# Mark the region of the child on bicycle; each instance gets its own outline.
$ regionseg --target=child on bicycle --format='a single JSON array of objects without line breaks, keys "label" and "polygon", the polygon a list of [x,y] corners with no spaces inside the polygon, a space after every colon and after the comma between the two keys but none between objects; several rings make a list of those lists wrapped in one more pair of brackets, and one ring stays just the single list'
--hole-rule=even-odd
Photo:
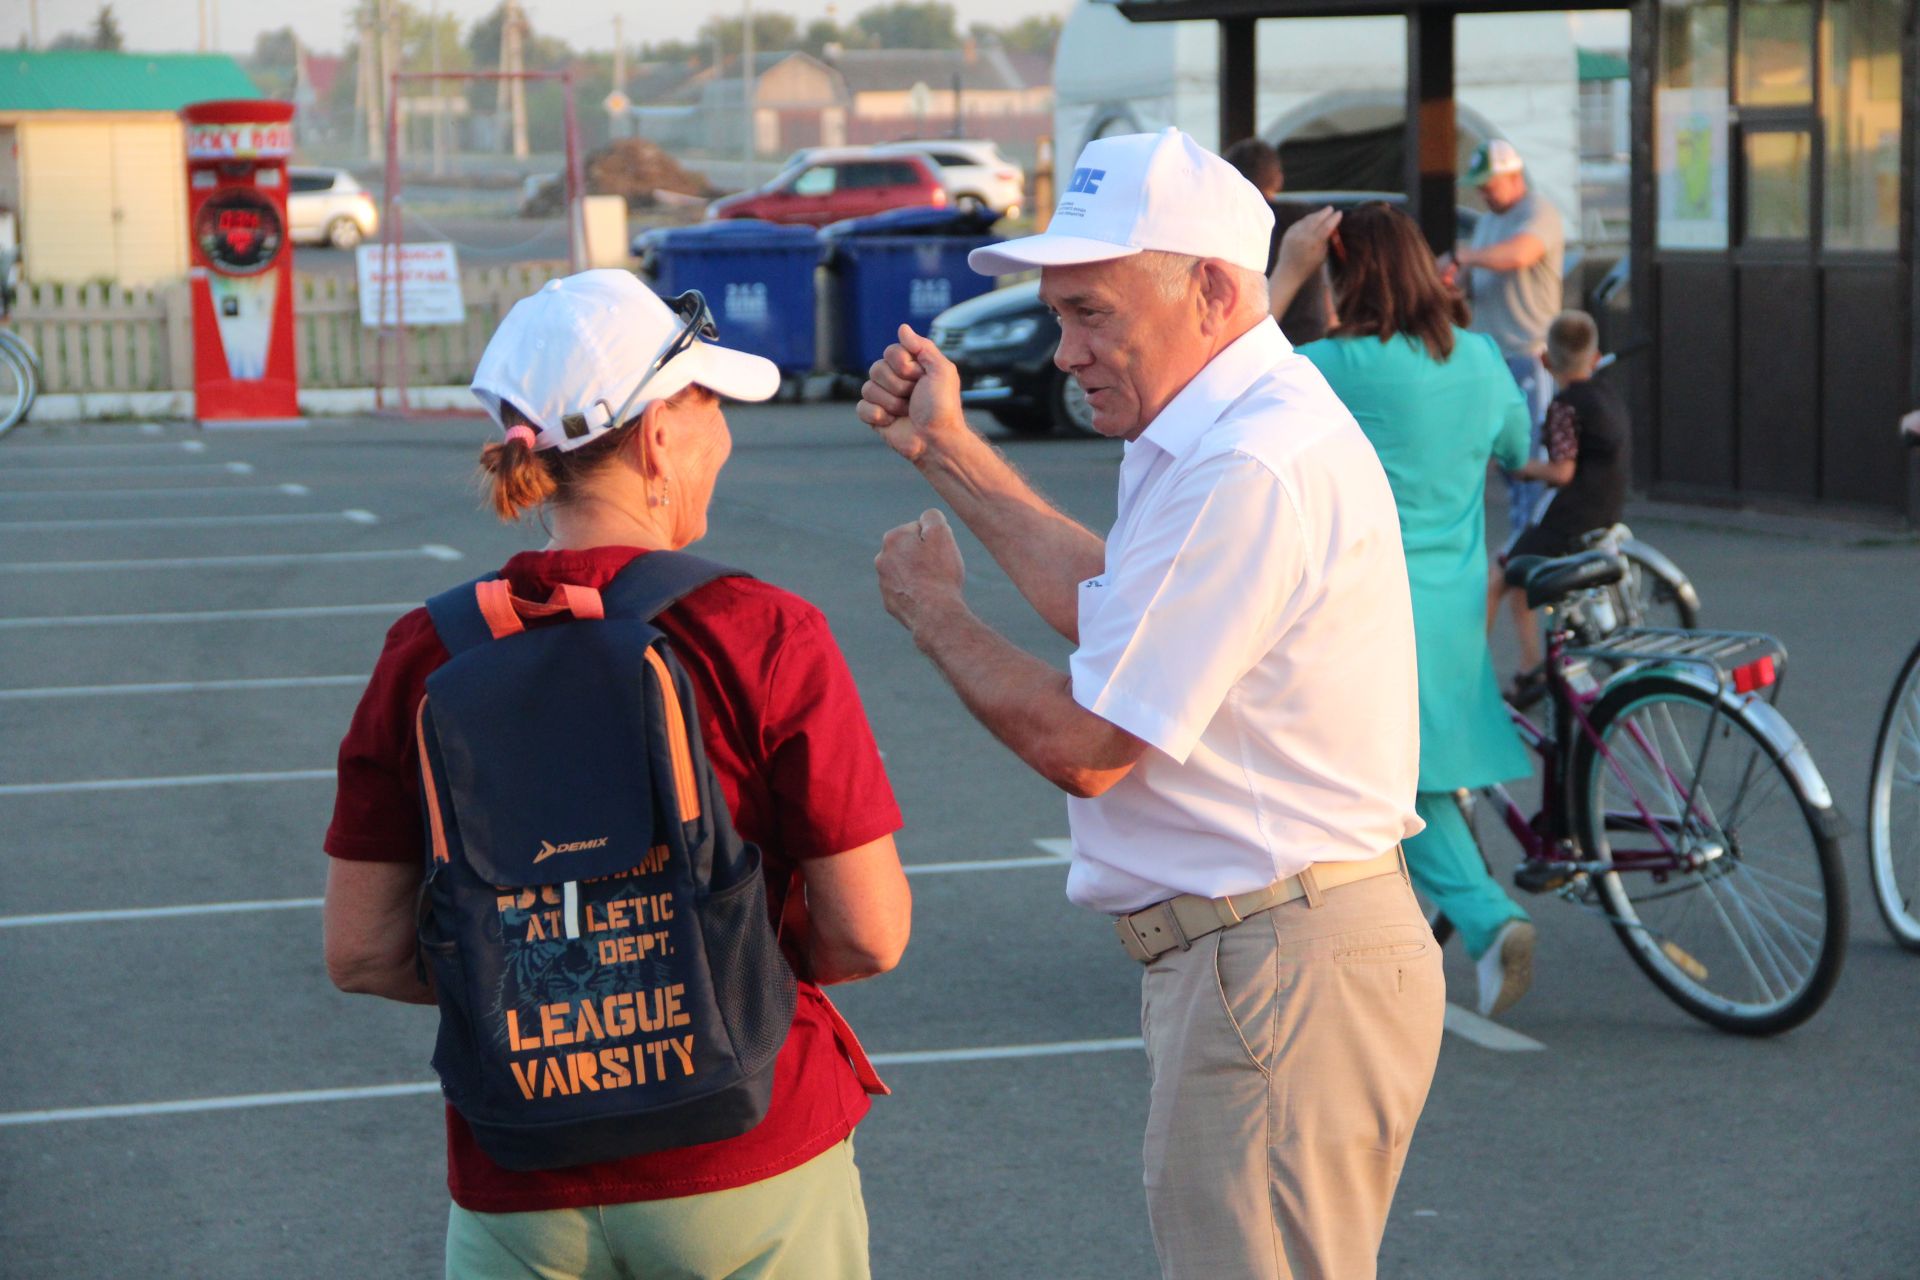
[{"label": "child on bicycle", "polygon": [[[1544,362],[1557,390],[1546,412],[1542,432],[1548,459],[1530,461],[1509,475],[1516,480],[1541,480],[1557,491],[1537,522],[1523,531],[1502,558],[1502,563],[1520,555],[1563,556],[1580,551],[1584,534],[1611,526],[1622,519],[1629,472],[1630,428],[1625,403],[1610,385],[1592,380],[1600,359],[1597,328],[1592,318],[1580,310],[1563,311],[1549,326]],[[1498,576],[1490,584],[1489,632],[1497,615],[1499,595],[1505,595],[1516,619],[1520,640],[1522,673],[1515,690],[1524,696],[1528,683],[1538,683],[1542,656],[1538,630],[1521,588],[1507,588]]]}]

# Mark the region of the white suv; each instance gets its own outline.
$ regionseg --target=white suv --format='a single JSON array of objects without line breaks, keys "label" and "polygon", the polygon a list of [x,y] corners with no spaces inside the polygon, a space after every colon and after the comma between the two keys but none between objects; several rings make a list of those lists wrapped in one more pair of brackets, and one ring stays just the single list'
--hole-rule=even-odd
[{"label": "white suv", "polygon": [[349,251],[378,232],[379,218],[374,200],[347,171],[332,169],[290,167],[288,199],[289,237],[294,243],[323,244]]},{"label": "white suv", "polygon": [[1021,168],[1005,158],[991,140],[927,139],[884,144],[873,148],[875,154],[912,152],[927,156],[937,163],[954,207],[983,206],[1007,217],[1017,216],[1025,202],[1025,176]]}]

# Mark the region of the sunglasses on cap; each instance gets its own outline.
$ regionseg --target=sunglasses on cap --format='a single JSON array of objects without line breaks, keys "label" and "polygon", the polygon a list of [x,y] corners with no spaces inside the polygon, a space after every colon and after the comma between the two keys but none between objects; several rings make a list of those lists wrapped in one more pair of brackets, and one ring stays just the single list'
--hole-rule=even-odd
[{"label": "sunglasses on cap", "polygon": [[718,328],[710,307],[703,294],[697,290],[689,290],[665,301],[667,305],[683,322],[676,336],[643,373],[633,390],[610,420],[610,425],[622,424],[652,378],[679,356],[692,348],[699,339],[715,343],[718,339]]}]

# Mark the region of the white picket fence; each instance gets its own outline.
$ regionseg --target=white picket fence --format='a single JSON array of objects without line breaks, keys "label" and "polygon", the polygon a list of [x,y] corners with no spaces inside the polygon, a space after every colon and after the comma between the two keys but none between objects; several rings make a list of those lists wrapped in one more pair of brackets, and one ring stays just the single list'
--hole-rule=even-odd
[{"label": "white picket fence", "polygon": [[[193,348],[189,286],[182,281],[162,286],[130,288],[104,283],[80,285],[23,284],[9,323],[41,356],[44,393],[117,393],[190,390],[193,382]],[[567,269],[556,260],[462,270],[466,320],[458,326],[409,326],[406,347],[408,385],[417,386],[467,383],[489,336],[511,304]],[[369,387],[381,372],[378,333],[361,325],[356,279],[347,275],[297,275],[295,279],[295,347],[300,386],[308,388]],[[398,343],[389,340],[383,382],[390,387],[398,380]]]}]

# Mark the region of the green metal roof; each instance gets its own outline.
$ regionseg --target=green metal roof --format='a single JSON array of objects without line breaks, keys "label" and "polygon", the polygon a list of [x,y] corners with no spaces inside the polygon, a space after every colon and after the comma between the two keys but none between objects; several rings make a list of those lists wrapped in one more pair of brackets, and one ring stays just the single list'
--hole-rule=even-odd
[{"label": "green metal roof", "polygon": [[1608,52],[1579,48],[1577,52],[1578,62],[1578,79],[1582,82],[1621,80],[1630,78],[1630,65],[1624,57]]},{"label": "green metal roof", "polygon": [[255,99],[263,96],[233,58],[222,54],[156,54],[79,51],[32,52],[0,50],[0,112],[38,111],[171,112],[193,102],[220,99]]}]

